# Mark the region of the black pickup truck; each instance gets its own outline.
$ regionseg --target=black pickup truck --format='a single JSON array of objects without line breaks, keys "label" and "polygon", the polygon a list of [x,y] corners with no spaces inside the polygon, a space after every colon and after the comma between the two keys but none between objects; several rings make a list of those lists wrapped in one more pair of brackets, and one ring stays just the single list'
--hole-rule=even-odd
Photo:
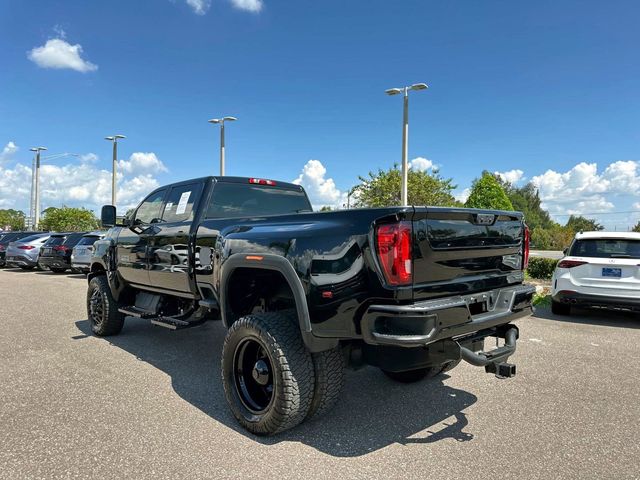
[{"label": "black pickup truck", "polygon": [[[227,329],[222,356],[222,379],[227,401],[237,420],[250,432],[265,435],[283,431],[334,406],[343,385],[345,367],[374,365],[395,381],[412,382],[449,370],[464,360],[502,378],[515,375],[515,366],[505,361],[515,352],[518,329],[511,322],[532,312],[533,287],[523,284],[523,270],[528,258],[528,231],[519,212],[409,206],[314,213],[302,186],[258,178],[208,177],[173,184],[153,191],[121,225],[117,225],[114,206],[102,208],[102,225],[112,227],[104,239],[96,243],[90,270],[87,300],[88,317],[94,334],[101,336],[120,333],[126,317],[138,317],[170,329],[189,328],[209,320],[221,320]],[[501,346],[484,352],[484,338],[504,338]]]}]

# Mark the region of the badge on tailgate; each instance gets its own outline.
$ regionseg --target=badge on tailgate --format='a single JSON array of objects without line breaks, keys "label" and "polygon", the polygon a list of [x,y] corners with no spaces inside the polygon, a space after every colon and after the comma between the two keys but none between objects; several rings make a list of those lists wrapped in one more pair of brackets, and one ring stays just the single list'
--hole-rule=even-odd
[{"label": "badge on tailgate", "polygon": [[475,224],[480,225],[491,225],[493,224],[495,219],[495,215],[493,214],[486,214],[480,213],[478,214],[474,214],[474,216]]}]

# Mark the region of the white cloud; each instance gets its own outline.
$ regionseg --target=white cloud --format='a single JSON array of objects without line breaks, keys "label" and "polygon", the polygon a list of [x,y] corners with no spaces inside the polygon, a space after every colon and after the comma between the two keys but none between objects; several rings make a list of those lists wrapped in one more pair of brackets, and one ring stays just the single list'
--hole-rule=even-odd
[{"label": "white cloud", "polygon": [[496,171],[495,174],[499,176],[502,180],[514,185],[518,184],[524,177],[524,172],[519,169],[513,169],[513,170],[502,172]]},{"label": "white cloud", "polygon": [[99,158],[95,153],[88,153],[80,156],[80,161],[84,163],[94,163],[98,162]]},{"label": "white cloud", "polygon": [[453,193],[454,198],[462,203],[465,203],[469,196],[471,192],[471,188],[465,188],[464,190],[458,193]]},{"label": "white cloud", "polygon": [[434,165],[432,161],[423,157],[416,157],[409,162],[409,167],[413,170],[423,172],[434,167]]},{"label": "white cloud", "polygon": [[633,204],[632,207],[635,210],[640,210],[640,202],[637,202]]},{"label": "white cloud", "polygon": [[129,175],[144,172],[164,172],[168,171],[163,162],[158,159],[155,153],[136,152],[131,155],[129,160],[119,160],[118,163],[119,170]]},{"label": "white cloud", "polygon": [[333,178],[326,178],[326,169],[322,163],[318,160],[309,160],[304,166],[300,175],[292,182],[304,187],[315,210],[325,206],[330,206],[336,208],[341,208],[346,202],[347,192],[341,192],[336,186]]},{"label": "white cloud", "polygon": [[532,178],[532,182],[539,190],[543,208],[547,209],[552,213],[587,213],[611,211],[614,207],[613,197],[620,195],[640,195],[640,164],[636,161],[617,161],[612,163],[599,174],[596,162],[589,164],[582,162],[565,172],[560,172],[549,170],[542,174]]},{"label": "white cloud", "polygon": [[7,162],[11,161],[14,155],[19,149],[17,145],[13,141],[9,141],[5,146],[0,154],[0,165]]},{"label": "white cloud", "polygon": [[233,5],[237,8],[243,10],[249,11],[255,13],[257,13],[261,11],[263,7],[263,0],[231,0]]},{"label": "white cloud", "polygon": [[[97,168],[94,161],[82,161],[78,163],[70,163],[65,165],[43,164],[40,172],[41,192],[41,207],[66,205],[75,206],[84,206],[97,212],[100,206],[111,202],[111,170]],[[134,206],[147,194],[160,185],[155,176],[158,172],[168,170],[153,153],[136,152],[126,162],[128,169],[127,174],[123,171],[118,174],[117,198],[118,208],[121,213]],[[31,185],[31,166],[18,163],[11,168],[0,167],[0,208],[9,207],[28,211]],[[84,157],[91,157],[91,153]]]},{"label": "white cloud", "polygon": [[42,68],[63,69],[71,69],[82,73],[91,72],[97,70],[98,66],[82,58],[83,49],[80,44],[72,45],[62,38],[49,39],[43,46],[33,48],[28,54],[28,58]]},{"label": "white cloud", "polygon": [[205,15],[209,9],[211,4],[211,0],[186,0],[186,2],[193,10],[197,15]]}]

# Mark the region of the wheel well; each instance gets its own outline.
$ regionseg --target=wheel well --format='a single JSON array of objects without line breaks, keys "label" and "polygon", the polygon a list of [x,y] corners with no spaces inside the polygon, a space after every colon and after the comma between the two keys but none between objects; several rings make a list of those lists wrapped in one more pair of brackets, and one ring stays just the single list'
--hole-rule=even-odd
[{"label": "wheel well", "polygon": [[93,278],[100,275],[105,275],[106,271],[102,265],[98,264],[92,264],[90,268],[90,272],[87,277],[88,281],[89,281]]},{"label": "wheel well", "polygon": [[296,308],[295,298],[292,290],[284,275],[276,270],[256,268],[237,267],[230,275],[226,290],[227,294],[226,305],[226,322],[228,327],[241,317],[254,312],[263,311],[275,311]]}]

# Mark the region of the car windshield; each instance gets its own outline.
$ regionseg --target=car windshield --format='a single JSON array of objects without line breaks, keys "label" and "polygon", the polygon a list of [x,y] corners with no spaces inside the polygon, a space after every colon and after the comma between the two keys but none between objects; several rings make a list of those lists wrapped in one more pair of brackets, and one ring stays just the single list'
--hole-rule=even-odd
[{"label": "car windshield", "polygon": [[598,258],[623,258],[640,259],[640,240],[618,239],[584,239],[580,240],[576,240],[572,246],[569,254],[572,256]]},{"label": "car windshield", "polygon": [[93,245],[98,239],[99,241],[99,236],[83,236],[77,244],[78,246],[87,245]]}]

